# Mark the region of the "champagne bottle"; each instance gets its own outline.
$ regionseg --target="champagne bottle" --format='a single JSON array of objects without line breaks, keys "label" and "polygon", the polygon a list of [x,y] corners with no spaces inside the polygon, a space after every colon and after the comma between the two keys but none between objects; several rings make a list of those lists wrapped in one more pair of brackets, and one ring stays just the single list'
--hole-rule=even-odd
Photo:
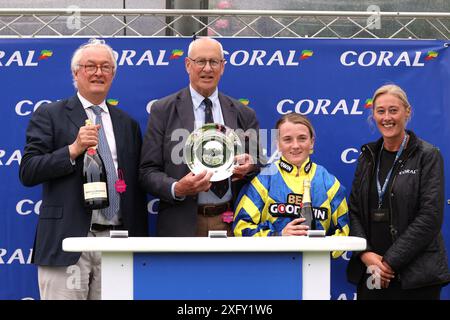
[{"label": "champagne bottle", "polygon": [[302,201],[301,216],[302,217],[306,219],[302,224],[309,226],[309,230],[315,230],[315,223],[314,216],[311,203],[311,195],[310,191],[311,183],[309,179],[304,179],[304,188]]},{"label": "champagne bottle", "polygon": [[[102,159],[97,150],[97,146],[87,148],[84,155],[83,172],[83,176],[84,182],[83,186],[84,196],[84,206],[89,209],[101,209],[109,206],[106,170]],[[87,119],[85,123],[87,126],[92,124],[91,120]]]}]

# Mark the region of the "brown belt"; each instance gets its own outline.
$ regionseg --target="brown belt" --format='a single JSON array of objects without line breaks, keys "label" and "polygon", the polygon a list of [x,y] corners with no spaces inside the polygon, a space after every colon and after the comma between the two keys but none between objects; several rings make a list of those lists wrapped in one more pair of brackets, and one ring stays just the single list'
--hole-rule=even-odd
[{"label": "brown belt", "polygon": [[221,214],[226,211],[231,209],[231,201],[226,203],[214,205],[199,205],[198,208],[198,214],[211,217],[212,216],[216,216]]}]

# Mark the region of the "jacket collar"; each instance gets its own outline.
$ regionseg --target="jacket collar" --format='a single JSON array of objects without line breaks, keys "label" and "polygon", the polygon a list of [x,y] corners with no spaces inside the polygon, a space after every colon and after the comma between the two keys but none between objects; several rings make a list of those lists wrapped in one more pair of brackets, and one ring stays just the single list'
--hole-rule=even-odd
[{"label": "jacket collar", "polygon": [[192,98],[190,93],[189,86],[180,91],[177,95],[176,109],[179,115],[184,129],[187,129],[191,133],[194,129],[195,117],[194,115]]},{"label": "jacket collar", "polygon": [[[184,128],[191,132],[194,130],[194,126],[195,118],[193,108],[193,104],[191,95],[189,87],[188,87],[181,90],[177,95],[176,99],[178,100],[176,104],[176,108],[178,113],[179,114]],[[223,117],[225,125],[232,129],[238,129],[238,116],[236,107],[233,102],[226,96],[219,92],[218,93],[218,98],[220,102]]]},{"label": "jacket collar", "polygon": [[309,156],[299,168],[289,162],[282,156],[277,162],[277,165],[284,175],[285,174],[293,176],[302,175],[307,175],[310,171],[312,166],[312,162]]},{"label": "jacket collar", "polygon": [[[362,153],[374,159],[374,158],[378,153],[380,149],[383,142],[383,138],[381,137],[376,141],[365,144],[361,147],[361,149]],[[406,130],[407,134],[409,135],[409,139],[408,144],[407,144],[403,154],[402,154],[401,158],[405,158],[410,156],[417,148],[418,144],[418,139],[414,132],[410,130]]]},{"label": "jacket collar", "polygon": [[218,96],[222,109],[222,113],[225,125],[232,129],[238,129],[238,116],[236,107],[232,101],[227,97],[221,93],[219,91]]},{"label": "jacket collar", "polygon": [[88,117],[82,105],[82,104],[77,95],[75,95],[68,99],[68,100],[65,107],[67,116],[70,120],[77,128],[78,129],[81,127],[85,125],[85,120],[89,119],[88,118]]}]

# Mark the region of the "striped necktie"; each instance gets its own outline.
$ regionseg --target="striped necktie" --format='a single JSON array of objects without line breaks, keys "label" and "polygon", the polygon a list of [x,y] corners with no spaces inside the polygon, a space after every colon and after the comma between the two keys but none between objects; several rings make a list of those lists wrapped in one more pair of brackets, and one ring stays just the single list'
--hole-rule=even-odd
[{"label": "striped necktie", "polygon": [[[213,181],[210,189],[217,197],[221,198],[225,195],[228,190],[229,183],[227,179],[219,181],[214,182]],[[212,102],[210,99],[206,98],[203,101],[205,105],[205,124],[210,123],[214,123],[212,111]]]},{"label": "striped necktie", "polygon": [[110,203],[109,207],[100,210],[106,218],[106,219],[111,220],[118,212],[120,208],[120,197],[116,190],[114,185],[117,180],[117,173],[114,164],[112,156],[105,133],[103,127],[102,120],[101,116],[102,108],[98,106],[91,106],[91,108],[96,115],[95,124],[100,124],[101,126],[98,133],[98,147],[99,153],[102,158],[106,170],[108,189],[109,203]]}]

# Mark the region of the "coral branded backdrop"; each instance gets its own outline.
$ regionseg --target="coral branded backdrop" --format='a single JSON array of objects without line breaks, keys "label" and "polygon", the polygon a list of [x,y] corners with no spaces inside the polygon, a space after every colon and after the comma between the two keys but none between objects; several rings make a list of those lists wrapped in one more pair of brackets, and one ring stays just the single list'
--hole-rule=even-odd
[{"label": "coral branded backdrop", "polygon": [[[421,137],[441,148],[446,168],[446,185],[450,186],[450,53],[445,41],[397,40],[331,40],[309,39],[222,39],[227,62],[219,90],[236,98],[256,111],[262,128],[271,129],[282,113],[297,112],[307,115],[316,127],[317,137],[313,159],[338,177],[349,193],[360,145],[379,138],[376,128],[367,121],[372,106],[371,97],[375,89],[386,83],[395,83],[407,90],[413,109],[413,117],[408,126]],[[27,188],[22,186],[18,178],[18,169],[25,141],[25,130],[34,110],[43,104],[65,98],[75,93],[70,70],[71,55],[78,46],[88,39],[0,39],[0,267],[0,299],[39,299],[36,267],[30,263],[33,242],[41,201],[41,187]],[[154,101],[187,85],[188,78],[184,68],[184,61],[190,39],[172,38],[116,38],[106,40],[117,53],[118,70],[109,95],[110,103],[126,111],[139,122],[143,132]],[[332,299],[355,299],[354,287],[346,282],[345,269],[348,258],[347,254],[332,263]],[[154,224],[157,214],[158,200],[149,196],[148,211],[151,223],[150,230],[154,235]],[[450,247],[450,206],[446,202],[443,231],[448,249]],[[441,298],[450,299],[450,290],[447,286]],[[269,157],[274,151],[268,142],[266,149]],[[450,198],[447,190],[445,200]]]}]

